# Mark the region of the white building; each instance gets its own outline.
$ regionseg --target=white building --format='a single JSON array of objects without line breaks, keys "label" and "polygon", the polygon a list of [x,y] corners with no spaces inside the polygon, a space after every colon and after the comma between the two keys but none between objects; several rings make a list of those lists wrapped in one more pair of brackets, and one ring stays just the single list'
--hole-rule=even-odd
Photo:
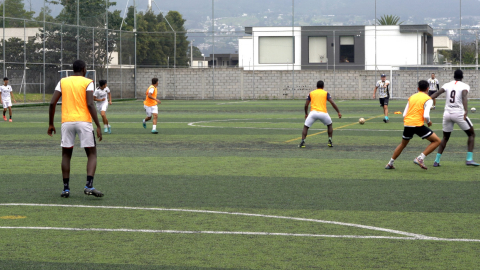
[{"label": "white building", "polygon": [[401,25],[397,26],[319,26],[289,27],[248,27],[244,30],[248,36],[239,39],[239,66],[247,70],[280,70],[323,69],[355,69],[362,70],[387,69],[398,69],[403,66],[429,65],[433,64],[434,56],[434,48],[433,29],[428,25]]}]

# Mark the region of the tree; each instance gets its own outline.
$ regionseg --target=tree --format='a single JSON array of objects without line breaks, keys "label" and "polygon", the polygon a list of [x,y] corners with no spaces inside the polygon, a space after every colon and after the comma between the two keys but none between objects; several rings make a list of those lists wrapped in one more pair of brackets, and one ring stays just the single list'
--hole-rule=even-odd
[{"label": "tree", "polygon": [[[26,11],[24,7],[24,3],[23,0],[6,0],[4,1],[5,7],[5,17],[15,18],[19,18],[19,20],[7,19],[5,19],[5,27],[24,27],[24,22],[20,19],[32,19],[35,12],[33,11]],[[0,7],[0,11],[3,12],[3,4],[1,4]],[[0,20],[0,27],[3,27],[3,20]]]},{"label": "tree", "polygon": [[[202,53],[198,47],[197,46],[193,46],[193,57],[202,57]],[[188,47],[187,52],[187,57],[190,58],[190,47]]]},{"label": "tree", "polygon": [[[108,31],[105,29],[106,23],[106,8],[116,5],[117,3],[103,0],[83,0],[79,2],[80,27],[57,25],[46,29],[45,32],[42,28],[40,38],[45,37],[46,52],[47,62],[56,63],[60,61],[60,52],[62,52],[63,64],[70,65],[77,58],[84,60],[90,67],[94,63],[99,76],[102,77],[106,66],[112,59],[111,53],[116,49],[117,33],[113,31]],[[63,5],[63,9],[55,20],[68,24],[77,25],[77,0],[61,0],[58,2],[51,1],[50,3]],[[112,21],[112,25],[116,27],[121,23],[120,11],[109,12],[107,17]],[[79,53],[77,56],[77,41],[80,44]],[[38,49],[42,51],[43,47]]]},{"label": "tree", "polygon": [[[184,26],[185,21],[180,13],[176,11],[170,11],[165,18],[161,13],[157,15],[151,10],[144,14],[141,12],[137,14],[137,65],[144,66],[168,66],[172,67],[174,63],[175,48],[174,46],[175,34],[171,29],[167,22],[169,22],[176,33],[176,64],[181,67],[188,65],[189,59],[187,56],[187,51],[189,48],[189,44]],[[134,9],[131,5],[128,10],[126,19],[124,29],[129,31],[133,31],[134,23]],[[123,45],[122,59],[133,59],[133,48],[134,42]],[[170,62],[166,61],[170,58]]]},{"label": "tree", "polygon": [[395,15],[384,15],[379,19],[377,19],[377,23],[380,25],[400,25],[404,22],[398,22],[400,21],[400,17]]},{"label": "tree", "polygon": [[[460,62],[460,42],[458,41],[453,41],[453,43],[452,50],[440,50],[439,49],[438,54],[443,55],[447,60],[453,64],[459,64]],[[462,45],[462,64],[471,64],[471,65],[475,64],[475,42],[468,42],[470,43],[463,42]]]}]

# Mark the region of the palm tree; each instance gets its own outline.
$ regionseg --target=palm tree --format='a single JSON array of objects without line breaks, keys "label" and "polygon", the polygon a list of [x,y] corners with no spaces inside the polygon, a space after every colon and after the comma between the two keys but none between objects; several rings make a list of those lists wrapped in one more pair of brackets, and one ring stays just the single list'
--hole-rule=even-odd
[{"label": "palm tree", "polygon": [[399,25],[403,23],[404,22],[400,22],[399,24],[400,18],[401,17],[394,15],[384,15],[379,19],[377,19],[377,23],[380,25]]}]

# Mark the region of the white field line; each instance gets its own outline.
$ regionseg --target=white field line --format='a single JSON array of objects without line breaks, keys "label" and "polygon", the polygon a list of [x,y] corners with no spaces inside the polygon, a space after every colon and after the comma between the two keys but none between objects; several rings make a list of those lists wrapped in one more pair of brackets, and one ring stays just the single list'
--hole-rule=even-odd
[{"label": "white field line", "polygon": [[177,209],[157,208],[132,207],[114,206],[100,206],[78,205],[42,204],[14,203],[2,203],[0,206],[22,206],[45,207],[80,208],[113,209],[135,210],[158,211],[184,212],[197,213],[217,214],[241,216],[258,217],[301,221],[352,227],[370,230],[379,231],[407,236],[407,237],[373,236],[343,235],[330,235],[308,234],[277,233],[261,232],[239,232],[217,231],[186,231],[164,230],[145,230],[123,229],[68,228],[48,227],[12,227],[2,226],[0,229],[19,229],[54,230],[85,231],[125,232],[165,233],[190,234],[209,234],[254,235],[277,236],[317,237],[336,238],[380,239],[407,240],[422,240],[439,241],[462,242],[480,242],[480,239],[459,239],[431,237],[423,235],[384,228],[357,224],[323,220],[281,216],[246,213],[203,210]]},{"label": "white field line", "polygon": [[218,103],[215,105],[225,105],[234,104],[243,103],[252,102],[250,101],[239,101],[237,102],[232,102]]}]

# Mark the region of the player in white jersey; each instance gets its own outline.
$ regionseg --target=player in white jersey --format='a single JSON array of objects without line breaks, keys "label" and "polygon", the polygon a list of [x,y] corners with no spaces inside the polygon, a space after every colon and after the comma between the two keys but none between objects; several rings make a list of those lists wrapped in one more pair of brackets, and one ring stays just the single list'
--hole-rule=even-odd
[{"label": "player in white jersey", "polygon": [[107,85],[107,81],[105,80],[100,80],[99,85],[100,85],[95,91],[93,95],[96,102],[97,109],[101,114],[103,120],[104,126],[104,132],[111,134],[111,127],[106,116],[106,113],[108,106],[112,104],[111,92]]},{"label": "player in white jersey", "polygon": [[385,114],[383,121],[386,123],[390,122],[389,121],[388,114],[388,110],[389,96],[390,98],[389,91],[389,87],[390,83],[387,79],[386,81],[386,76],[387,75],[383,74],[381,76],[381,80],[378,81],[374,90],[373,99],[375,99],[377,90],[378,88],[379,92],[378,97],[379,97],[380,105],[384,110],[384,116]]},{"label": "player in white jersey", "polygon": [[1,91],[0,99],[0,103],[2,103],[3,107],[3,117],[4,121],[7,121],[6,114],[7,109],[8,107],[9,115],[9,122],[12,122],[12,108],[11,110],[12,104],[12,98],[15,103],[16,103],[16,101],[13,95],[12,91],[13,91],[11,86],[9,85],[8,84],[9,80],[6,76],[3,80],[4,80],[4,85],[0,86],[0,93]]},{"label": "player in white jersey", "polygon": [[467,96],[471,86],[462,82],[463,76],[463,72],[457,69],[454,73],[454,78],[455,80],[442,86],[442,88],[436,93],[431,96],[432,99],[437,97],[443,93],[446,93],[446,101],[443,119],[443,138],[439,147],[437,156],[433,167],[440,167],[440,159],[449,139],[455,123],[468,135],[468,149],[466,161],[466,165],[471,166],[479,166],[479,164],[473,161],[473,154],[475,134],[473,125],[468,116],[468,100]]},{"label": "player in white jersey", "polygon": [[[429,87],[428,95],[431,96],[436,93],[439,89],[439,82],[437,78],[436,80],[435,73],[432,73],[430,79],[428,79]],[[432,110],[435,110],[436,104],[436,99],[433,99],[433,104]]]}]

